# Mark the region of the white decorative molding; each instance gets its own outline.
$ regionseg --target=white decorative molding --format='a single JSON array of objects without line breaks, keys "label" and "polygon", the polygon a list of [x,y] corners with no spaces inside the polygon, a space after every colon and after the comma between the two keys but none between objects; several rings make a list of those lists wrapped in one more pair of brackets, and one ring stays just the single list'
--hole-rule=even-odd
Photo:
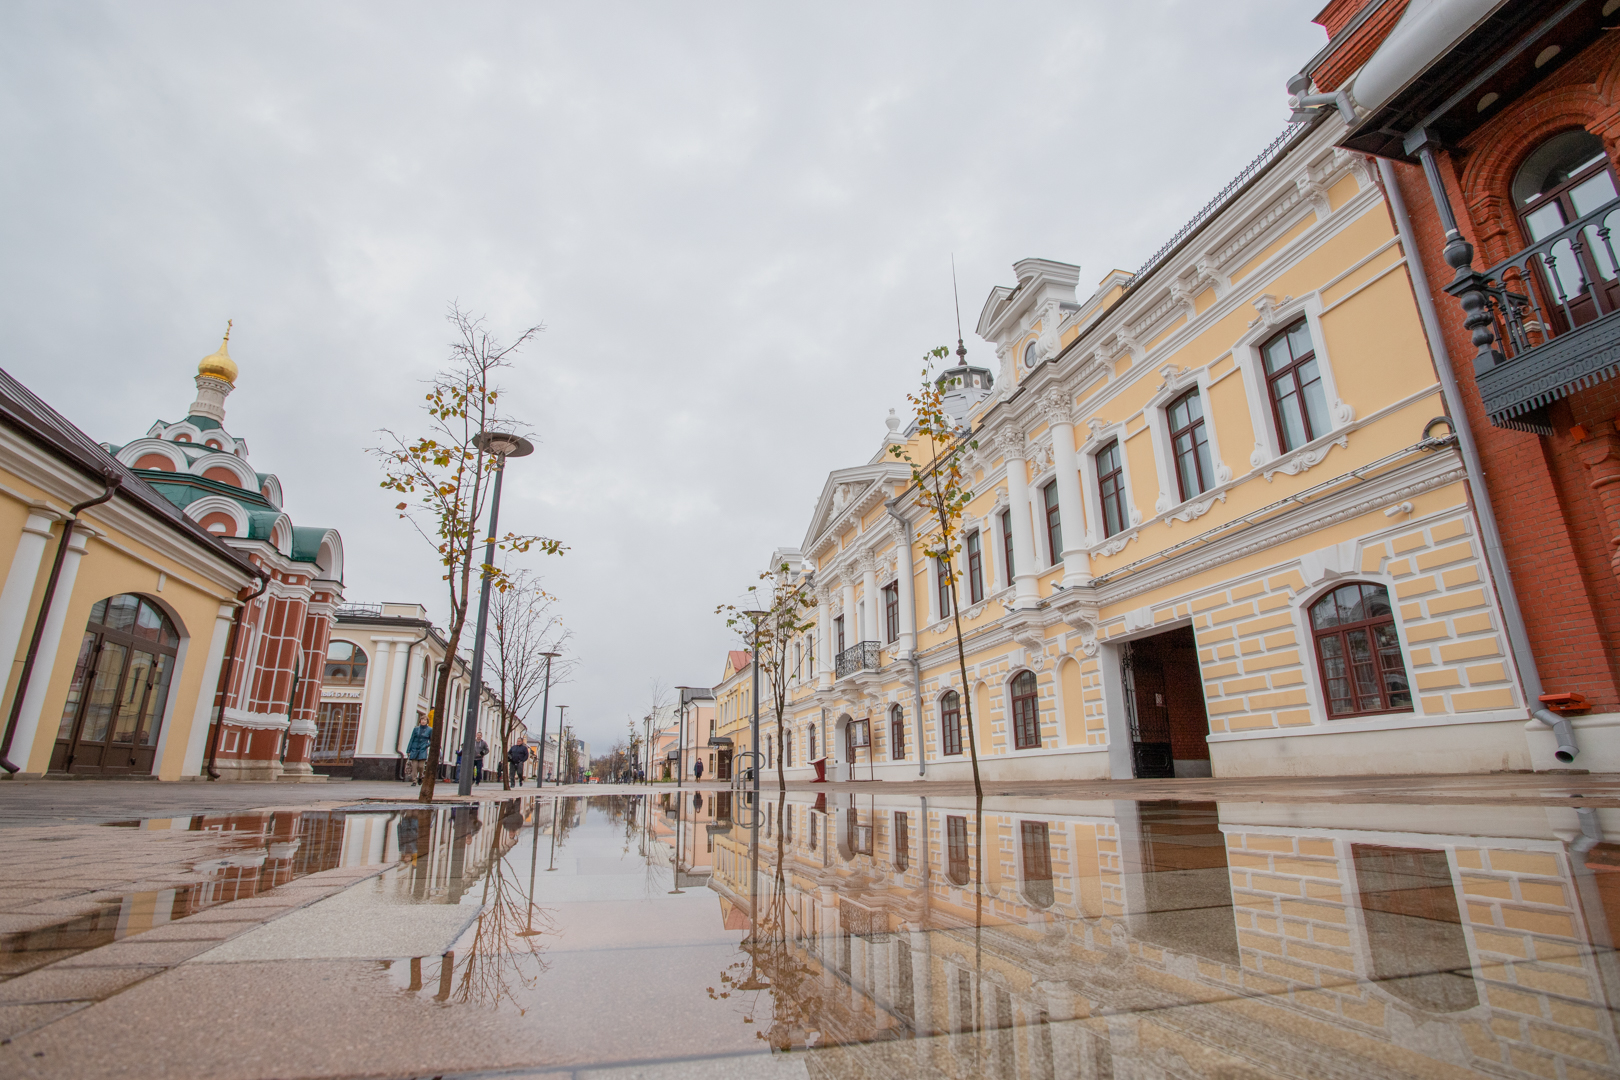
[{"label": "white decorative molding", "polygon": [[1222,460],[1217,460],[1214,471],[1217,485],[1224,485],[1230,483],[1234,477],[1234,471]]},{"label": "white decorative molding", "polygon": [[1281,322],[1283,317],[1277,310],[1293,300],[1292,295],[1285,295],[1280,301],[1275,295],[1268,293],[1255,298],[1252,303],[1259,314],[1258,318],[1250,321],[1248,325],[1252,328],[1263,324],[1267,329],[1273,328]]},{"label": "white decorative molding", "polygon": [[1161,515],[1167,513],[1171,508],[1173,504],[1171,497],[1168,491],[1161,491],[1155,505],[1155,511],[1156,515]]},{"label": "white decorative molding", "polygon": [[1256,441],[1249,460],[1252,470],[1259,470],[1265,463],[1268,456],[1267,449],[1262,442]]},{"label": "white decorative molding", "polygon": [[1043,417],[1049,425],[1072,423],[1071,406],[1071,397],[1065,390],[1053,386],[1040,400],[1038,406]]},{"label": "white decorative molding", "polygon": [[1335,399],[1330,410],[1336,427],[1341,427],[1352,423],[1355,418],[1355,410],[1351,406],[1339,399]]},{"label": "white decorative molding", "polygon": [[1091,554],[1107,557],[1117,554],[1124,549],[1129,542],[1137,538],[1137,532],[1134,528],[1127,532],[1115,535],[1092,549]]},{"label": "white decorative molding", "polygon": [[1212,497],[1201,501],[1189,500],[1180,512],[1170,515],[1168,521],[1178,521],[1189,522],[1207,513],[1217,501],[1224,503],[1226,499],[1226,491],[1221,491]]},{"label": "white decorative molding", "polygon": [[1312,444],[1275,463],[1264,471],[1263,476],[1270,483],[1277,474],[1296,475],[1302,474],[1323,461],[1327,456],[1333,445],[1348,449],[1348,435],[1341,435],[1318,444]]},{"label": "white decorative molding", "polygon": [[1108,421],[1098,417],[1092,417],[1085,422],[1089,431],[1085,442],[1089,443],[1098,439],[1104,429],[1109,426]]},{"label": "white decorative molding", "polygon": [[1327,194],[1327,186],[1312,176],[1308,170],[1296,177],[1296,185],[1303,200],[1307,202],[1316,214],[1318,221],[1325,221],[1332,211]]}]

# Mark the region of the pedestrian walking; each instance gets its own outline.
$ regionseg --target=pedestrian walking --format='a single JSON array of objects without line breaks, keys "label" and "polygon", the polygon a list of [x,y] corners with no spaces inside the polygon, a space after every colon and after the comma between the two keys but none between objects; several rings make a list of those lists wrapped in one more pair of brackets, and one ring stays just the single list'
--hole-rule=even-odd
[{"label": "pedestrian walking", "polygon": [[474,783],[481,783],[483,776],[484,761],[489,752],[489,746],[480,732],[476,737],[474,752],[475,757],[474,764]]},{"label": "pedestrian walking", "polygon": [[426,715],[420,715],[417,727],[412,732],[406,748],[405,772],[407,781],[419,785],[424,778],[426,761],[430,747],[432,730]]},{"label": "pedestrian walking", "polygon": [[512,783],[516,785],[522,783],[524,766],[529,757],[529,749],[525,741],[519,740],[510,747],[507,756]]},{"label": "pedestrian walking", "polygon": [[701,759],[694,762],[693,768],[695,780],[700,782],[703,772],[703,763]]}]

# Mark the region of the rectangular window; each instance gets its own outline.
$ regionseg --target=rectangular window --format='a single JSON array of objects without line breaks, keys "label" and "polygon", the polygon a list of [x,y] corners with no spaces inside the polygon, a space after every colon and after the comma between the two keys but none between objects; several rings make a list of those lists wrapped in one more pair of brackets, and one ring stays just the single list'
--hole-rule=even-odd
[{"label": "rectangular window", "polygon": [[1125,507],[1123,468],[1119,442],[1115,440],[1094,455],[1105,536],[1111,536],[1123,530],[1129,522]]},{"label": "rectangular window", "polygon": [[905,760],[905,738],[902,706],[896,705],[891,709],[890,740],[890,761],[896,761]]},{"label": "rectangular window", "polygon": [[967,830],[965,817],[952,815],[946,818],[948,877],[955,884],[964,886],[970,879]]},{"label": "rectangular window", "polygon": [[840,615],[834,618],[834,624],[835,652],[842,653],[846,647],[845,638],[845,623],[844,616]]},{"label": "rectangular window", "polygon": [[806,635],[807,664],[810,675],[814,676],[817,673],[815,651],[815,638],[814,634]]},{"label": "rectangular window", "polygon": [[1276,425],[1283,450],[1289,451],[1328,433],[1331,429],[1324,388],[1307,321],[1302,318],[1261,347]]},{"label": "rectangular window", "polygon": [[970,598],[970,602],[974,604],[980,603],[984,598],[983,558],[980,532],[976,530],[969,533],[965,544],[968,568],[967,573]]},{"label": "rectangular window", "polygon": [[946,755],[959,755],[963,753],[959,695],[954,691],[948,691],[940,703],[940,717],[942,752]]},{"label": "rectangular window", "polygon": [[1055,479],[1042,488],[1045,510],[1049,560],[1054,565],[1061,560],[1063,547],[1057,487]]},{"label": "rectangular window", "polygon": [[[895,869],[903,874],[909,865],[909,837],[908,816],[906,812],[894,812],[894,819],[893,864]],[[901,977],[909,978],[910,972],[906,970]]]},{"label": "rectangular window", "polygon": [[1011,586],[1015,571],[1013,533],[1011,525],[1011,511],[1005,511],[1000,515],[1005,573],[1005,579],[1002,583],[1003,587]]},{"label": "rectangular window", "polygon": [[898,639],[900,632],[900,614],[898,582],[892,582],[882,588],[885,617],[886,640],[892,643]]},{"label": "rectangular window", "polygon": [[939,618],[944,619],[952,614],[950,581],[946,563],[942,560],[936,558],[934,561],[937,586],[937,597]]},{"label": "rectangular window", "polygon": [[797,679],[802,677],[803,647],[802,642],[795,643],[794,650],[795,659],[794,666],[794,677]]},{"label": "rectangular window", "polygon": [[1183,502],[1207,490],[1211,484],[1213,472],[1204,415],[1198,390],[1194,389],[1178,397],[1166,410],[1180,498]]}]

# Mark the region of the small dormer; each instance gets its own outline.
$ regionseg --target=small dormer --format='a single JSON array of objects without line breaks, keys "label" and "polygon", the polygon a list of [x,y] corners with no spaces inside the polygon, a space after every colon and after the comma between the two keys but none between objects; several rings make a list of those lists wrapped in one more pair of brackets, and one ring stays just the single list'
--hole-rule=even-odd
[{"label": "small dormer", "polygon": [[976,330],[979,336],[992,343],[1003,360],[1002,379],[1020,379],[1037,364],[1056,356],[1061,349],[1060,328],[1065,317],[1080,308],[1076,301],[1076,288],[1080,273],[1080,266],[1039,258],[1028,258],[1013,264],[1018,284],[1011,288],[1000,286],[993,288],[982,311]]},{"label": "small dormer", "polygon": [[942,371],[935,381],[943,392],[943,404],[946,412],[957,426],[965,424],[973,409],[991,394],[994,384],[994,378],[989,368],[968,364],[966,347],[959,338],[955,365]]}]

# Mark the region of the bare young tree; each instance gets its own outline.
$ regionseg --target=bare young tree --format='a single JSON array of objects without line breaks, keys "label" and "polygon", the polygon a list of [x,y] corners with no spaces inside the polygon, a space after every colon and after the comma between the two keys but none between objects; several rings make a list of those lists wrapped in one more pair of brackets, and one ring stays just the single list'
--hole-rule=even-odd
[{"label": "bare young tree", "polygon": [[[486,539],[480,526],[490,495],[497,459],[477,446],[477,435],[490,429],[516,429],[519,423],[502,412],[496,376],[543,327],[533,326],[505,345],[489,333],[483,320],[452,304],[447,317],[455,332],[446,366],[427,381],[425,430],[413,436],[383,429],[384,445],[371,449],[386,474],[381,486],[405,496],[396,508],[436,550],[445,571],[449,605],[446,656],[458,656],[472,591],[487,578],[501,592],[510,586],[508,575],[501,567],[480,562],[476,547]],[[453,663],[442,665],[433,697],[432,736],[419,800],[431,803],[443,748]],[[565,549],[559,541],[537,535],[509,532],[495,541],[498,551],[523,552],[536,547],[548,554],[559,554]],[[480,571],[477,584],[472,578],[475,567]]]},{"label": "bare young tree", "polygon": [[[810,612],[817,604],[808,574],[794,571],[784,562],[773,570],[760,574],[761,585],[749,586],[751,609],[743,609],[731,604],[718,605],[717,614],[725,615],[727,627],[737,633],[757,665],[760,693],[767,696],[775,718],[775,756],[780,790],[785,791],[784,755],[782,734],[794,669],[792,651],[799,638],[814,626]],[[761,612],[758,616],[748,614],[749,610]]]},{"label": "bare young tree", "polygon": [[[546,687],[548,652],[562,652],[571,635],[555,610],[555,599],[542,588],[538,577],[527,569],[509,575],[507,587],[491,598],[490,626],[485,659],[485,683],[495,690],[501,712],[501,753],[506,755],[530,711],[541,698]],[[552,686],[567,676],[576,661],[561,656],[551,659],[550,674]],[[503,771],[505,789],[511,789],[511,768]]]}]

